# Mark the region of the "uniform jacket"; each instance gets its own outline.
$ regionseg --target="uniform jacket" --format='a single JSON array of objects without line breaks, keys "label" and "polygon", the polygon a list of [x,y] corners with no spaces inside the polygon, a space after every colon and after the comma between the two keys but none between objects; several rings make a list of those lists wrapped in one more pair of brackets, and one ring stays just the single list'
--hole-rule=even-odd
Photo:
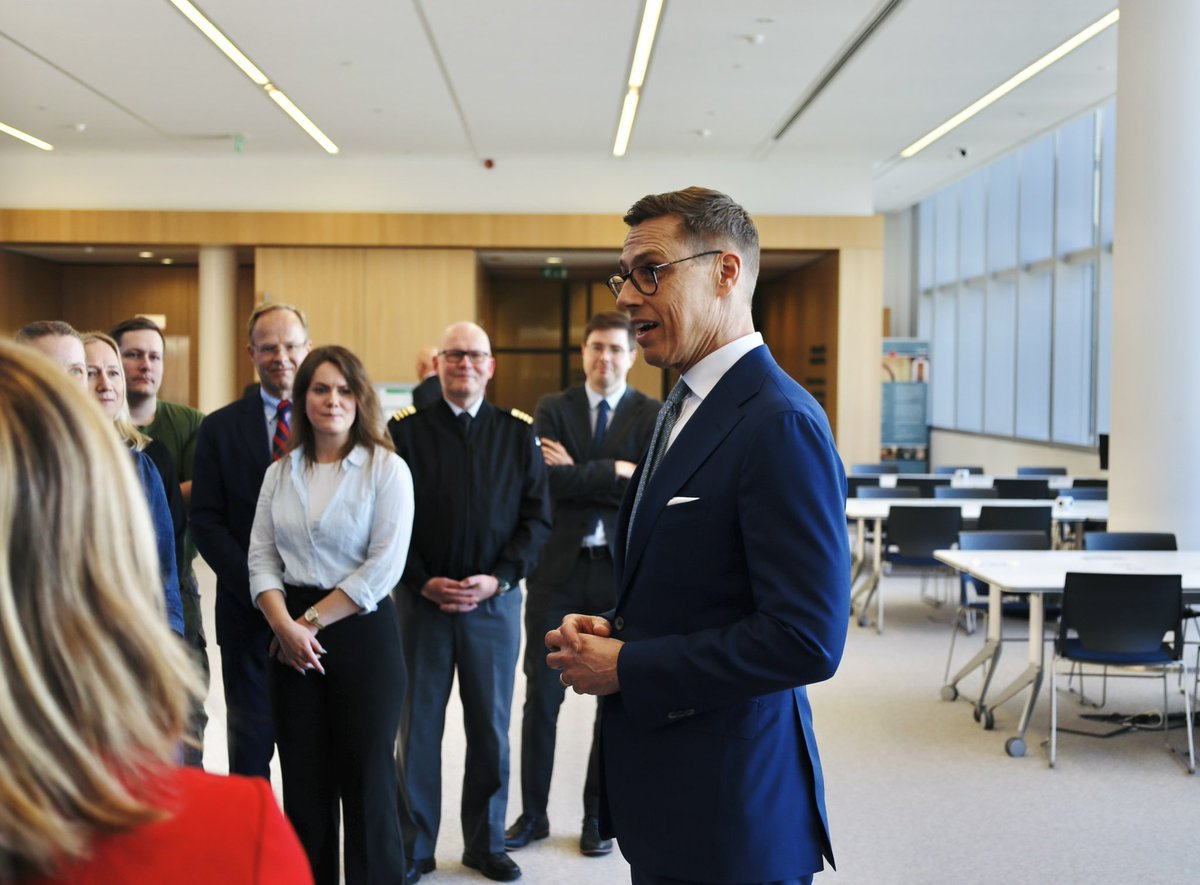
[{"label": "uniform jacket", "polygon": [[598,457],[589,461],[593,434],[588,397],[584,385],[542,397],[536,409],[535,422],[540,437],[561,442],[576,464],[548,468],[550,493],[553,511],[553,530],[542,551],[537,568],[530,580],[540,583],[557,584],[567,580],[578,560],[582,539],[593,533],[598,519],[603,522],[610,549],[615,549],[617,512],[628,481],[615,477],[614,466],[616,459],[638,463],[647,448],[661,404],[632,388],[627,389],[610,418]]},{"label": "uniform jacket", "polygon": [[619,516],[616,609],[607,614],[615,637],[625,641],[617,662],[621,690],[603,703],[604,830],[614,832],[631,864],[663,875],[704,882],[764,882],[800,876],[821,869],[823,855],[832,862],[821,770],[805,686],[832,677],[840,660],[849,616],[849,555],[844,516],[845,477],[824,413],[813,398],[779,368],[764,345],[746,354],[724,375],[681,430],[647,488],[625,551],[629,514],[641,469],[632,479]]}]

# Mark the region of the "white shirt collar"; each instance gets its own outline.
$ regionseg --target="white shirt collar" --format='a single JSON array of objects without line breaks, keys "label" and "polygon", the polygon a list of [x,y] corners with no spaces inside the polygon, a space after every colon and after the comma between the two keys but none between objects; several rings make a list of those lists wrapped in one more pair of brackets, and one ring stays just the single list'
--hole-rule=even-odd
[{"label": "white shirt collar", "polygon": [[736,339],[721,347],[702,359],[682,376],[692,395],[701,400],[705,399],[727,371],[733,367],[743,356],[764,343],[761,333],[756,331]]},{"label": "white shirt collar", "polygon": [[609,405],[610,411],[614,411],[622,398],[625,394],[627,388],[627,384],[623,384],[613,393],[606,397],[594,391],[586,382],[584,386],[588,401],[590,410],[594,411],[598,408],[599,404],[602,399],[607,401]]},{"label": "white shirt collar", "polygon": [[456,417],[465,411],[473,418],[477,417],[477,413],[481,407],[483,401],[483,397],[481,397],[465,410],[447,399],[445,401]]}]

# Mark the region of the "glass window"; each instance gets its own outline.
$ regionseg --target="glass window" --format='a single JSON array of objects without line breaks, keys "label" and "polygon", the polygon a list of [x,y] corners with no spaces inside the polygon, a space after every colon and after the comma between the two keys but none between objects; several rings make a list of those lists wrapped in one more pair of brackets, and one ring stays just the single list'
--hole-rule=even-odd
[{"label": "glass window", "polygon": [[936,291],[934,298],[933,323],[933,334],[930,346],[932,407],[931,412],[931,423],[940,427],[955,428],[956,340],[956,316],[957,298],[954,289]]},{"label": "glass window", "polygon": [[922,202],[917,209],[918,245],[918,290],[923,291],[933,288],[934,270],[934,249],[935,245],[934,230],[934,222],[935,210],[934,202],[931,198]]},{"label": "glass window", "polygon": [[1101,134],[1100,158],[1101,180],[1099,206],[1099,228],[1100,244],[1106,246],[1111,245],[1113,238],[1115,186],[1115,144],[1116,106],[1111,103],[1099,111]]},{"label": "glass window", "polygon": [[1097,327],[1096,388],[1095,408],[1097,433],[1110,433],[1111,354],[1112,336],[1112,255],[1107,253],[1102,253],[1099,260],[1099,276],[1097,306],[1098,315]]},{"label": "glass window", "polygon": [[1058,147],[1056,202],[1056,252],[1061,256],[1087,249],[1095,244],[1095,141],[1095,114],[1091,113],[1058,131],[1057,135]]},{"label": "glass window", "polygon": [[984,369],[983,396],[984,409],[983,428],[986,433],[1009,436],[1014,433],[1014,396],[1016,337],[1016,286],[1013,278],[992,283],[987,294],[985,313],[985,343],[986,363]]},{"label": "glass window", "polygon": [[986,169],[969,177],[963,184],[961,195],[959,235],[960,269],[961,278],[969,279],[983,275],[985,268],[985,219],[987,184],[987,174]]},{"label": "glass window", "polygon": [[939,286],[956,281],[958,277],[958,250],[957,246],[958,224],[957,218],[958,202],[958,186],[953,186],[940,191],[936,196],[935,236],[936,240],[935,257],[935,285]]},{"label": "glass window", "polygon": [[984,289],[980,287],[965,287],[960,294],[957,307],[957,334],[956,426],[959,430],[979,432],[983,430],[983,371],[984,349]]},{"label": "glass window", "polygon": [[1050,135],[1020,150],[1019,195],[1019,246],[1020,260],[1023,265],[1052,257],[1054,174],[1054,137]]},{"label": "glass window", "polygon": [[932,341],[933,331],[933,298],[931,292],[922,292],[918,300],[917,323],[917,337],[928,341]]},{"label": "glass window", "polygon": [[1038,440],[1049,440],[1050,396],[1051,297],[1052,277],[1050,273],[1022,275],[1017,297],[1016,406],[1016,436]]},{"label": "glass window", "polygon": [[1091,441],[1091,374],[1093,330],[1093,295],[1096,269],[1092,263],[1077,265],[1063,265],[1059,269],[1054,296],[1053,373],[1053,396],[1052,437],[1055,442],[1086,444]]},{"label": "glass window", "polygon": [[988,270],[992,272],[1015,268],[1018,264],[1017,240],[1018,226],[1018,170],[1017,156],[1013,153],[990,166],[989,186],[987,204],[987,256]]}]

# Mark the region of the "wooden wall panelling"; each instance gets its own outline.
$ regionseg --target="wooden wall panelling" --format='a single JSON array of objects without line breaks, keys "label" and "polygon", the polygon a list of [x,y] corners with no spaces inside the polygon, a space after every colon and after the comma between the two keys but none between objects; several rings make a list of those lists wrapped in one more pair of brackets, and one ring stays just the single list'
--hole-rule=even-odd
[{"label": "wooden wall panelling", "polygon": [[229,333],[237,344],[237,367],[235,375],[239,393],[249,385],[258,381],[254,365],[245,349],[247,341],[246,326],[255,303],[255,265],[243,265],[238,267],[236,289],[236,308],[233,326]]},{"label": "wooden wall panelling", "polygon": [[372,249],[365,252],[364,306],[365,350],[362,354],[374,382],[415,382],[414,366],[417,350],[426,345],[440,346],[444,329],[455,322],[478,319],[476,255],[473,250]]},{"label": "wooden wall panelling", "polygon": [[266,300],[293,305],[306,313],[312,345],[338,344],[349,348],[366,361],[367,324],[364,320],[364,262],[366,250],[329,248],[313,249],[291,248],[260,248],[255,251],[255,304]]},{"label": "wooden wall panelling", "polygon": [[62,279],[62,317],[82,332],[90,330],[109,331],[116,323],[138,314],[163,314],[166,318],[167,336],[185,338],[190,342],[187,348],[175,348],[175,352],[187,354],[188,365],[181,374],[185,381],[179,385],[172,380],[170,361],[165,364],[163,397],[167,399],[178,398],[188,405],[196,402],[196,380],[198,369],[198,349],[195,345],[198,325],[198,268],[191,266],[64,265]]},{"label": "wooden wall panelling", "polygon": [[0,335],[13,335],[28,323],[40,320],[62,318],[61,290],[61,264],[14,253],[0,251]]},{"label": "wooden wall panelling", "polygon": [[880,449],[882,395],[880,364],[882,353],[881,317],[883,301],[883,249],[842,249],[839,264],[839,316],[836,369],[837,373],[838,423],[835,428],[841,453],[846,463],[878,461]]}]

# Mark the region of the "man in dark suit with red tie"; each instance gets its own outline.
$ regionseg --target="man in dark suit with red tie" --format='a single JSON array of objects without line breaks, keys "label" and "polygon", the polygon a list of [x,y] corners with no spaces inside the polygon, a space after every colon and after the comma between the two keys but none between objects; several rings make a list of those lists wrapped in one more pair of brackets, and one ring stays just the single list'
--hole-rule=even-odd
[{"label": "man in dark suit with red tie", "polygon": [[216,633],[221,652],[222,676],[226,702],[229,773],[270,778],[269,765],[275,748],[268,696],[266,669],[272,630],[250,599],[247,559],[249,538],[263,476],[268,466],[287,451],[291,413],[291,395],[295,372],[311,348],[306,320],[300,309],[270,301],[257,306],[249,319],[247,350],[261,382],[248,395],[208,415],[201,424],[195,452],[190,518],[195,546],[217,576]]},{"label": "man in dark suit with red tie", "polygon": [[[549,835],[547,806],[553,766],[557,717],[565,694],[555,672],[547,669],[541,638],[570,612],[597,613],[611,608],[614,600],[612,558],[618,507],[633,470],[648,444],[660,403],[627,386],[626,377],[637,356],[631,323],[622,313],[610,312],[594,315],[585,328],[582,359],[586,383],[540,399],[534,417],[548,468],[554,527],[540,555],[538,567],[527,581],[525,662],[526,694],[523,713],[521,755],[522,813],[506,832],[506,847],[516,849]],[[588,857],[610,853],[612,842],[599,834],[599,773],[598,742],[594,736],[583,795],[584,811],[579,850]]]},{"label": "man in dark suit with red tie", "polygon": [[603,616],[573,614],[547,635],[548,663],[576,692],[602,695],[602,834],[615,834],[637,885],[805,883],[833,857],[826,818],[823,780],[806,686],[832,677],[842,655],[849,614],[849,555],[844,515],[845,475],[825,414],[813,398],[778,366],[753,324],[751,304],[759,263],[759,236],[749,213],[724,194],[700,187],[646,197],[630,208],[620,271],[608,280],[650,364],[677,369],[681,378],[664,404],[646,455],[621,506],[616,537],[617,601]]}]

